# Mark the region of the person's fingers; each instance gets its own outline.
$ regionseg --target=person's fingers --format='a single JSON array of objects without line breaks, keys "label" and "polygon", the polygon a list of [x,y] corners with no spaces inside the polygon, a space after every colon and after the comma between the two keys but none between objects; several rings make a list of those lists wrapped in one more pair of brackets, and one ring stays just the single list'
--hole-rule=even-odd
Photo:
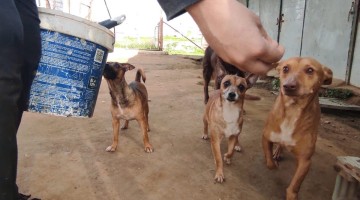
[{"label": "person's fingers", "polygon": [[262,60],[256,59],[258,60],[252,60],[247,62],[242,66],[236,66],[240,69],[251,73],[260,75],[264,75],[273,68],[277,66],[272,63],[269,63],[261,61]]},{"label": "person's fingers", "polygon": [[279,61],[282,57],[285,51],[284,47],[270,37],[269,37],[267,33],[264,29],[262,25],[259,25],[259,28],[260,32],[264,38],[265,40],[265,46],[263,50],[264,50],[261,56],[260,55],[261,60],[267,63],[273,63]]}]

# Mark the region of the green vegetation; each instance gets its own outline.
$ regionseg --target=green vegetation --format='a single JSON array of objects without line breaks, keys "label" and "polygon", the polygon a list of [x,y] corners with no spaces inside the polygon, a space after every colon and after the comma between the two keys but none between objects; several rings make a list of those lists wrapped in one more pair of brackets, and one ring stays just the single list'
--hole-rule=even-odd
[{"label": "green vegetation", "polygon": [[120,39],[119,38],[115,39],[117,40],[114,46],[117,48],[133,49],[148,50],[156,50],[158,49],[153,37],[124,37]]},{"label": "green vegetation", "polygon": [[[164,36],[163,46],[163,50],[167,52],[167,53],[171,55],[175,54],[186,55],[197,55],[201,56],[204,55],[204,51],[183,37],[171,36]],[[117,48],[133,49],[148,50],[158,50],[155,38],[151,37],[124,37],[120,39],[118,37],[115,46]],[[191,38],[193,42],[199,45],[201,44],[201,38]]]},{"label": "green vegetation", "polygon": [[335,98],[344,100],[349,98],[354,95],[353,94],[352,91],[351,91],[347,89],[334,89],[328,88],[324,90],[326,91],[321,92],[320,95],[320,96],[324,97]]},{"label": "green vegetation", "polygon": [[280,79],[278,78],[273,78],[271,82],[272,90],[276,90],[276,91],[280,89]]}]

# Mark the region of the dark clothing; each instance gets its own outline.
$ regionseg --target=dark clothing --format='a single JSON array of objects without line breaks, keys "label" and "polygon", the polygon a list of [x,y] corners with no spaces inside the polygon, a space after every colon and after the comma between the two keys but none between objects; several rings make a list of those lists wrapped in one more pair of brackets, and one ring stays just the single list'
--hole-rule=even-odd
[{"label": "dark clothing", "polygon": [[34,76],[40,59],[41,51],[41,45],[38,12],[35,0],[1,0],[0,3],[0,200],[9,200],[18,199],[18,192],[16,184],[17,166],[17,145],[16,134],[20,123],[23,110],[26,109],[26,105],[32,80]]},{"label": "dark clothing", "polygon": [[170,20],[186,12],[186,8],[198,2],[200,0],[158,0],[158,2],[166,14],[167,18],[167,20]]}]

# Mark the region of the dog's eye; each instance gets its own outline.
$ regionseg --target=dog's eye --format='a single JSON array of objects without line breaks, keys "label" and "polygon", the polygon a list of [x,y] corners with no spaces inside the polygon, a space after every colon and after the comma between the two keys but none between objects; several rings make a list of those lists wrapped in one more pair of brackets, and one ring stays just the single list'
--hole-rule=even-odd
[{"label": "dog's eye", "polygon": [[283,72],[286,73],[290,72],[289,71],[289,67],[288,66],[284,66],[283,68]]},{"label": "dog's eye", "polygon": [[225,81],[223,84],[226,89],[229,85],[230,87],[230,81]]},{"label": "dog's eye", "polygon": [[313,74],[314,70],[314,69],[310,67],[306,69],[306,73],[310,75]]},{"label": "dog's eye", "polygon": [[238,86],[240,92],[243,92],[245,90],[245,86],[241,84]]}]

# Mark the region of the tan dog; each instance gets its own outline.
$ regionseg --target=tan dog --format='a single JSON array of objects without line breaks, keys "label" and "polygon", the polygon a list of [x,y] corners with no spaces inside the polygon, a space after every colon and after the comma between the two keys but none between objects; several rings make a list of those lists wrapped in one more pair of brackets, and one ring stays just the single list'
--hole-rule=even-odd
[{"label": "tan dog", "polygon": [[113,132],[113,141],[112,145],[107,147],[105,151],[111,152],[115,151],[117,147],[118,143],[118,139],[120,123],[120,119],[126,120],[122,128],[123,129],[127,129],[128,127],[129,120],[137,120],[141,128],[143,136],[144,148],[145,152],[153,152],[153,146],[149,143],[148,132],[150,130],[148,122],[148,115],[149,111],[148,100],[148,96],[147,91],[145,85],[140,82],[141,76],[145,83],[146,78],[144,73],[142,69],[138,69],[135,80],[128,85],[125,79],[125,71],[131,70],[135,68],[133,65],[126,63],[108,62],[105,66],[104,70],[103,75],[107,82],[110,91],[111,99],[111,108]]},{"label": "tan dog", "polygon": [[298,193],[301,185],[310,168],[311,158],[315,150],[315,144],[317,139],[318,127],[320,120],[320,110],[318,92],[321,86],[331,84],[332,80],[332,71],[328,68],[324,66],[314,59],[310,58],[302,58],[296,57],[280,62],[277,68],[280,74],[280,93],[276,100],[274,105],[269,115],[264,129],[262,142],[267,166],[270,170],[276,168],[278,165],[277,161],[273,159],[273,142],[280,145],[276,151],[274,156],[278,157],[282,146],[294,154],[297,160],[297,169],[286,191],[286,200],[298,199]]},{"label": "tan dog", "polygon": [[224,181],[223,164],[220,147],[221,140],[225,136],[228,140],[228,152],[224,154],[224,160],[228,165],[235,149],[240,151],[238,137],[242,129],[243,119],[243,104],[246,90],[252,86],[257,80],[258,76],[252,75],[245,79],[235,75],[226,75],[222,80],[219,91],[218,89],[211,95],[207,104],[203,119],[204,125],[204,130],[203,139],[208,139],[208,130],[210,134],[211,146],[216,165],[215,181],[221,183]]}]

